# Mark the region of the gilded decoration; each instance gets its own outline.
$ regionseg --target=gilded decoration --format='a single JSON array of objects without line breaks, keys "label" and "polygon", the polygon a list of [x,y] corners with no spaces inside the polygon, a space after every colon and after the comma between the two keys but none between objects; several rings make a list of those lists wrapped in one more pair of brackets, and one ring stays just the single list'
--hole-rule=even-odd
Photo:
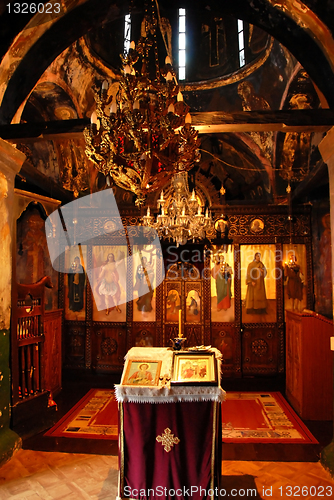
[{"label": "gilded decoration", "polygon": [[178,437],[174,437],[174,436],[169,428],[166,428],[162,434],[157,436],[156,439],[157,442],[161,443],[164,448],[165,452],[170,452],[172,450],[173,446],[180,443],[180,439]]},{"label": "gilded decoration", "polygon": [[116,223],[110,220],[108,220],[104,223],[103,227],[106,233],[107,234],[113,232],[116,228]]},{"label": "gilded decoration", "polygon": [[300,213],[294,213],[292,220],[288,220],[288,213],[279,213],[262,215],[259,211],[259,216],[238,214],[230,215],[228,213],[229,225],[229,235],[233,237],[233,238],[238,237],[244,238],[248,241],[254,241],[254,237],[277,236],[283,237],[292,235],[304,237],[310,235],[310,222],[309,215]]},{"label": "gilded decoration", "polygon": [[253,219],[250,226],[250,231],[253,233],[262,233],[262,232],[264,228],[264,223],[262,219],[256,218],[257,219]]}]

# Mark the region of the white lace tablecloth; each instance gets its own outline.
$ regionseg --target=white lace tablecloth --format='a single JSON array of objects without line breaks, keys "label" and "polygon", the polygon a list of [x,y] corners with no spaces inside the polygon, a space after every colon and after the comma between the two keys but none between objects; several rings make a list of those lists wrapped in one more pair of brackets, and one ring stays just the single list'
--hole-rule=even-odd
[{"label": "white lace tablecloth", "polygon": [[[167,348],[134,347],[130,349],[125,357],[125,365],[122,376],[121,383],[115,386],[115,394],[116,398],[119,402],[164,403],[186,402],[199,401],[213,401],[222,402],[225,398],[225,391],[220,387],[221,367],[221,354],[218,349],[209,347],[208,351],[215,353],[218,367],[218,386],[184,385],[172,385],[161,380],[158,386],[137,386],[123,385],[123,381],[127,366],[127,362],[131,360],[152,361],[162,361],[160,375],[171,379],[173,364],[173,351]],[[207,352],[198,350],[198,353]]]}]

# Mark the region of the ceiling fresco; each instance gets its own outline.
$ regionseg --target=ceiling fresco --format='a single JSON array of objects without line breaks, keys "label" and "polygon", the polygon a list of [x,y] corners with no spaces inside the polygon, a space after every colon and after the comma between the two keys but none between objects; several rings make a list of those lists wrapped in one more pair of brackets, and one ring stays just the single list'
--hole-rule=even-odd
[{"label": "ceiling fresco", "polygon": [[[320,56],[309,34],[315,18],[311,10],[303,14],[302,22],[296,22],[296,12],[285,11],[272,2],[236,0],[233,7],[217,7],[217,2],[199,2],[195,6],[188,2],[189,44],[187,81],[181,83],[184,99],[194,113],[254,113],[273,112],[299,110],[317,110],[328,107],[331,97],[327,91],[334,79],[331,72],[332,42],[328,39]],[[0,93],[0,124],[4,126],[12,123],[29,124],[49,122],[88,120],[95,108],[93,87],[101,85],[104,79],[117,82],[120,68],[120,54],[123,50],[124,15],[127,11],[126,3],[88,0],[63,1],[61,16],[45,17],[38,23],[33,16],[17,17],[15,27],[5,8],[1,4],[0,19],[8,21],[1,36]],[[288,178],[280,173],[284,170],[299,170],[300,176],[290,177],[292,184],[300,182],[312,168],[312,155],[323,133],[316,130],[283,132],[268,126],[253,131],[249,125],[245,130],[201,134],[201,161],[193,170],[201,173],[218,193],[224,187],[224,202],[275,202],[286,195]],[[105,181],[84,154],[84,135],[69,129],[68,133],[52,135],[46,138],[11,139],[27,156],[26,169],[35,169],[75,197],[105,188]],[[160,1],[159,6],[164,28],[158,34],[159,60],[163,63],[167,43],[176,61],[177,57],[177,2]],[[244,19],[244,32],[246,65],[240,69],[238,50],[238,19]],[[143,2],[132,2],[133,38],[139,37]],[[324,31],[315,30],[320,39],[328,28],[324,23],[324,11],[314,1],[304,2],[314,12]],[[286,44],[286,34],[278,30],[284,17],[292,42]],[[316,59],[321,67],[322,75],[315,69]],[[306,58],[305,49],[311,49],[312,57]]]}]

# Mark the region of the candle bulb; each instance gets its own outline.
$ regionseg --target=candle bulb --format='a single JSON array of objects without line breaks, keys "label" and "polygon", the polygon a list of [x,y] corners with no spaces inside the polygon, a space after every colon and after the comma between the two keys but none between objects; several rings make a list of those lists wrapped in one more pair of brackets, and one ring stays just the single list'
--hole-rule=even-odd
[{"label": "candle bulb", "polygon": [[113,114],[115,114],[117,111],[117,104],[115,100],[114,100],[111,105],[110,110],[110,115]]},{"label": "candle bulb", "polygon": [[101,91],[101,96],[102,100],[105,100],[107,96],[108,87],[108,83],[107,80],[104,80],[102,84]]},{"label": "candle bulb", "polygon": [[97,123],[97,113],[94,111],[91,116],[91,122],[92,126],[93,124],[96,125]]},{"label": "candle bulb", "polygon": [[150,217],[150,209],[148,206],[147,211],[147,217]]},{"label": "candle bulb", "polygon": [[191,124],[192,121],[190,113],[187,113],[186,117],[185,118],[185,123],[187,124]]},{"label": "candle bulb", "polygon": [[174,107],[173,103],[171,103],[168,108],[168,113],[174,113]]}]

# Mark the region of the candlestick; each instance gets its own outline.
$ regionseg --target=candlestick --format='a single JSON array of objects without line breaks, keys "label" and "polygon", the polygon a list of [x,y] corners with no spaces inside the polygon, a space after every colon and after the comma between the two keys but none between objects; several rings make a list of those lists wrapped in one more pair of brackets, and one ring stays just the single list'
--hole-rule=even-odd
[{"label": "candlestick", "polygon": [[181,318],[182,312],[180,308],[179,313],[179,333],[178,335],[180,339],[182,337],[181,328],[182,328],[181,325]]}]

